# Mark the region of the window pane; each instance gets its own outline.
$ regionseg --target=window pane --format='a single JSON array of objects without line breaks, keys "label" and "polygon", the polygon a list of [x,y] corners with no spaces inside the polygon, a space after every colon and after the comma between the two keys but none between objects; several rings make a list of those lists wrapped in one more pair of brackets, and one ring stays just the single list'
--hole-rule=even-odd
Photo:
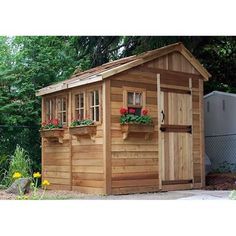
[{"label": "window pane", "polygon": [[84,107],[84,98],[83,94],[80,94],[80,106],[81,108]]},{"label": "window pane", "polygon": [[63,114],[63,117],[62,122],[65,123],[66,123],[66,112],[61,113]]},{"label": "window pane", "polygon": [[58,104],[57,102],[58,107],[58,111],[61,111],[61,99],[58,99]]},{"label": "window pane", "polygon": [[91,119],[94,120],[95,119],[94,114],[94,108],[91,108]]},{"label": "window pane", "polygon": [[141,100],[142,96],[141,93],[136,93],[135,96],[135,105],[141,105]]},{"label": "window pane", "polygon": [[76,108],[79,108],[79,96],[77,95],[75,99],[76,99],[75,103],[77,104],[75,104]]},{"label": "window pane", "polygon": [[84,109],[81,109],[77,111],[76,114],[76,119],[81,120],[85,119],[84,118]]},{"label": "window pane", "polygon": [[80,118],[78,119],[83,120],[84,118],[84,110],[83,109],[79,110],[80,112],[79,116],[80,114]]},{"label": "window pane", "polygon": [[66,109],[66,99],[64,97],[62,100],[63,102],[62,103],[63,105],[62,110],[65,111]]},{"label": "window pane", "polygon": [[58,116],[59,123],[62,123],[62,113],[59,113]]},{"label": "window pane", "polygon": [[96,121],[99,121],[99,107],[94,108],[96,109]]},{"label": "window pane", "polygon": [[49,120],[50,118],[50,102],[48,101],[46,101],[46,119]]},{"label": "window pane", "polygon": [[128,104],[130,104],[134,105],[133,102],[134,93],[130,92],[128,92]]},{"label": "window pane", "polygon": [[97,89],[95,92],[95,96],[97,97],[95,97],[96,105],[99,105],[99,93]]},{"label": "window pane", "polygon": [[94,106],[94,92],[89,93],[91,94],[91,106]]}]

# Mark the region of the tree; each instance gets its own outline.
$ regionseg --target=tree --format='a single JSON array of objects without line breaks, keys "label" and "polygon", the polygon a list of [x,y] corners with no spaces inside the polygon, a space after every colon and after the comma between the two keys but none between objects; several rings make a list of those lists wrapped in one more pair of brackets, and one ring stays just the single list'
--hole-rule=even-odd
[{"label": "tree", "polygon": [[39,128],[41,113],[41,99],[35,96],[36,90],[59,81],[67,79],[77,68],[82,71],[100,65],[109,61],[140,53],[167,45],[172,43],[183,42],[184,44],[212,75],[212,77],[208,83],[205,83],[205,93],[217,90],[232,92],[236,92],[236,42],[235,37],[168,36],[59,36],[26,36],[24,37],[0,37],[0,148],[0,155],[7,154],[12,154],[15,149],[17,143],[26,149],[34,161],[34,168],[38,170],[40,161],[40,139],[38,130]]}]

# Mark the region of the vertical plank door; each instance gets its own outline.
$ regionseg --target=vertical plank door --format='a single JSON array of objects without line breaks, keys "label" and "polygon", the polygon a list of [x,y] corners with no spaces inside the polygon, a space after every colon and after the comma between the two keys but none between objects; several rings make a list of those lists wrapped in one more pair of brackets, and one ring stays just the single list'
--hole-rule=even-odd
[{"label": "vertical plank door", "polygon": [[192,149],[192,106],[191,83],[190,79],[189,88],[182,90],[183,89],[164,88],[160,87],[160,104],[159,109],[160,115],[160,123],[159,127],[161,132],[161,137],[160,146],[161,150],[160,154],[161,162],[161,176],[162,186],[167,185],[187,185],[191,186],[193,179]]}]

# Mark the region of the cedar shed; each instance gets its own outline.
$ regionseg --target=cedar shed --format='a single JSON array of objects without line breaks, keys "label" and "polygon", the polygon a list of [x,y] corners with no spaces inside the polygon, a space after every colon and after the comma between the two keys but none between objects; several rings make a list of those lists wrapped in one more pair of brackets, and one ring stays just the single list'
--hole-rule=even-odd
[{"label": "cedar shed", "polygon": [[[205,184],[204,153],[203,83],[211,76],[206,70],[181,43],[176,43],[151,51],[110,62],[83,72],[76,71],[69,79],[41,89],[37,91],[37,96],[42,96],[42,121],[57,118],[62,124],[63,128],[47,131],[41,131],[42,139],[42,178],[50,181],[49,189],[72,190],[93,194],[120,194],[202,188]],[[123,127],[120,123],[120,110],[122,108],[147,109],[153,121],[152,125],[127,125]],[[78,128],[70,128],[71,121],[80,114],[80,119],[90,118],[94,121],[94,125],[82,126]]]}]

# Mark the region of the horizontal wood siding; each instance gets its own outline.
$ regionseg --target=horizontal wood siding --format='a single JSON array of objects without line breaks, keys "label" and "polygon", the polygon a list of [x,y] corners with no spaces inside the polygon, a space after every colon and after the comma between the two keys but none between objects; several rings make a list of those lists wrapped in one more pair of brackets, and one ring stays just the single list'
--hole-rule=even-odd
[{"label": "horizontal wood siding", "polygon": [[[200,119],[201,112],[200,109],[200,104],[199,81],[203,82],[198,73],[179,53],[166,56],[127,71],[113,77],[111,81],[111,132],[112,172],[112,193],[116,194],[138,192],[159,191],[159,166],[158,145],[157,89],[157,74],[160,73],[161,83],[162,88],[182,91],[186,94],[190,92],[189,87],[189,78],[192,78],[192,108],[193,132],[192,136],[193,140],[193,148],[192,152],[193,158],[193,184],[187,184],[182,186],[182,188],[188,188],[197,187],[201,183],[202,163],[201,159]],[[120,115],[119,110],[123,105],[123,86],[141,88],[146,88],[146,107],[154,121],[155,127],[155,131],[150,140],[145,140],[141,134],[130,135],[128,139],[123,141],[119,123]],[[176,185],[170,186],[167,189],[174,189]]]},{"label": "horizontal wood siding", "polygon": [[[158,183],[159,183],[158,168],[158,156],[157,133],[157,93],[156,78],[148,73],[139,71],[135,69],[133,69],[114,77],[111,81],[111,138],[112,172],[112,194],[122,194],[140,192],[155,191],[159,190]],[[155,131],[149,140],[145,140],[143,134],[130,134],[126,140],[123,140],[120,125],[120,115],[119,111],[122,106],[123,108],[123,86],[137,88],[146,88],[146,106],[155,123]]]},{"label": "horizontal wood siding", "polygon": [[[198,188],[202,186],[204,177],[203,162],[204,149],[203,144],[203,127],[201,122],[202,116],[202,111],[201,107],[202,99],[202,81],[200,75],[180,53],[175,52],[113,76],[109,78],[110,82],[110,103],[110,108],[107,110],[110,116],[110,132],[108,137],[110,142],[105,149],[104,142],[104,137],[103,116],[97,127],[97,131],[94,141],[87,137],[82,137],[78,140],[74,135],[70,136],[66,128],[63,143],[54,142],[49,143],[42,139],[42,169],[43,179],[48,179],[51,184],[48,189],[74,190],[86,193],[97,194],[106,194],[111,184],[111,194],[121,194],[159,191],[161,187],[159,169],[158,137],[157,90],[157,74],[160,74],[161,87],[165,89],[180,91],[184,94],[189,92],[189,78],[192,78],[192,117],[193,125],[192,129],[193,147],[193,183],[186,184],[181,187],[174,185],[168,185],[165,190],[171,190],[194,187]],[[149,110],[149,115],[153,118],[154,126],[154,132],[149,139],[145,139],[143,134],[129,134],[128,138],[124,140],[121,130],[119,109],[124,106],[123,95],[123,86],[133,88],[144,89],[146,94],[146,103],[145,108]],[[60,93],[70,93],[69,99],[71,100],[78,91],[92,89],[98,86],[102,87],[102,83],[95,83],[90,85],[86,85],[63,91]],[[73,101],[69,101],[70,107],[70,111],[69,118],[75,117]],[[43,107],[42,117],[45,118],[45,112]],[[104,116],[103,111],[104,107],[101,107],[101,112]],[[46,94],[43,99],[47,98]],[[104,180],[110,176],[108,180]],[[112,158],[108,160],[105,158]],[[109,172],[110,167],[111,175]]]},{"label": "horizontal wood siding", "polygon": [[71,190],[71,169],[70,148],[69,135],[67,131],[65,131],[64,139],[62,144],[57,142],[49,142],[45,139],[42,139],[43,144],[42,153],[43,158],[42,159],[42,178],[43,180],[47,179],[50,183],[50,184],[47,189],[60,190]]},{"label": "horizontal wood siding", "polygon": [[103,152],[103,135],[102,125],[97,126],[97,134],[93,142],[89,137],[82,137],[79,141],[72,135],[72,190],[80,191],[85,193],[94,194],[99,194],[103,193],[104,189],[104,175]]}]

